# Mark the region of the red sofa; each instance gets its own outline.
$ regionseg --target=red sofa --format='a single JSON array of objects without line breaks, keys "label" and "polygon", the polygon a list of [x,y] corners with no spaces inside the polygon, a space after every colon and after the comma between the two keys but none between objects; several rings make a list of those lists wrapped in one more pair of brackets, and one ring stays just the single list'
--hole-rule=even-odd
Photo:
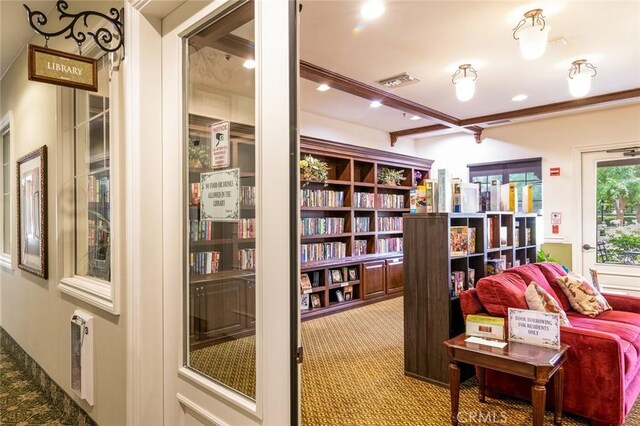
[{"label": "red sofa", "polygon": [[[460,298],[463,315],[486,313],[495,316],[507,316],[508,307],[527,309],[524,293],[531,281],[535,281],[557,299],[567,314],[573,327],[561,326],[561,341],[571,346],[565,367],[564,410],[591,419],[592,425],[621,425],[632,407],[640,391],[640,298],[631,296],[604,294],[613,309],[593,318],[579,314],[572,309],[568,300],[556,282],[555,277],[567,275],[559,265],[551,263],[540,263],[515,267],[497,275],[486,277],[478,281],[476,288],[461,293]],[[507,395],[523,399],[531,399],[531,382],[523,378],[486,370],[486,390],[488,396]],[[548,406],[553,405],[553,392],[547,392]]]}]

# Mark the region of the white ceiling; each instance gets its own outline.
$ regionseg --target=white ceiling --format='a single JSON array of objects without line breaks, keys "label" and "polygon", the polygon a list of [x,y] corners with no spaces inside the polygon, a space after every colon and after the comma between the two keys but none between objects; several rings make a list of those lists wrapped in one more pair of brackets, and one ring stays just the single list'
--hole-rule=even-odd
[{"label": "white ceiling", "polygon": [[[572,60],[586,58],[598,68],[598,74],[593,80],[590,96],[640,87],[640,1],[561,1],[528,3],[507,1],[385,1],[386,11],[380,18],[363,24],[358,11],[364,1],[332,1],[302,0],[300,39],[300,58],[311,63],[379,88],[375,81],[403,72],[409,72],[421,79],[420,83],[394,89],[392,93],[462,119],[575,99],[569,95],[566,78]],[[301,108],[308,111],[385,130],[396,130],[421,126],[420,121],[403,125],[391,117],[371,119],[368,103],[354,96],[336,95],[334,89],[324,93],[313,92],[304,81],[301,85]],[[543,57],[533,61],[523,59],[512,33],[522,14],[540,4],[545,11],[547,24],[551,26],[550,40],[564,38],[567,44],[551,43]],[[479,71],[475,97],[466,103],[457,101],[450,76],[461,63],[471,63]],[[529,98],[522,102],[512,102],[511,97],[523,93]],[[379,108],[381,112],[398,115],[397,111]]]}]

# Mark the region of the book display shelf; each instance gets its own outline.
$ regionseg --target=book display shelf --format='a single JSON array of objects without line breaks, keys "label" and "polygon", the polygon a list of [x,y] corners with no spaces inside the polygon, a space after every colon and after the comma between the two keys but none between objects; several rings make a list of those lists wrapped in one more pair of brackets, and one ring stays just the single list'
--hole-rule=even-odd
[{"label": "book display shelf", "polygon": [[[442,343],[463,332],[465,328],[458,295],[462,291],[475,286],[476,282],[486,276],[518,264],[533,263],[536,259],[536,214],[515,214],[511,212],[489,212],[485,213],[432,213],[404,215],[405,262],[404,266],[405,320],[405,374],[437,384],[448,385],[448,357]],[[471,376],[473,371],[462,371],[466,378]],[[526,237],[529,233],[528,244]]]},{"label": "book display shelf", "polygon": [[[310,290],[301,288],[301,299],[302,318],[308,318],[325,314],[402,294],[403,284],[403,214],[409,213],[409,194],[418,179],[428,178],[432,161],[388,152],[307,137],[301,137],[300,159],[310,155],[326,163],[329,168],[328,183],[301,181],[300,206],[300,247],[301,273],[308,274],[314,287]],[[398,185],[380,184],[377,179],[378,171],[384,167],[402,171],[405,180]],[[349,280],[349,272],[353,269],[356,279]],[[349,299],[343,296],[345,287],[351,295]],[[337,271],[344,273],[340,280]]]},{"label": "book display shelf", "polygon": [[[230,130],[230,163],[228,167],[216,168],[214,171],[238,169],[240,182],[239,193],[240,221],[220,221],[200,220],[200,198],[199,185],[201,174],[213,172],[213,168],[208,167],[190,157],[188,172],[189,198],[188,217],[188,257],[189,285],[190,341],[192,349],[198,348],[251,334],[255,331],[255,147],[253,126],[231,123]],[[191,144],[196,143],[208,147],[211,142],[210,125],[220,120],[189,114],[189,136]]]}]

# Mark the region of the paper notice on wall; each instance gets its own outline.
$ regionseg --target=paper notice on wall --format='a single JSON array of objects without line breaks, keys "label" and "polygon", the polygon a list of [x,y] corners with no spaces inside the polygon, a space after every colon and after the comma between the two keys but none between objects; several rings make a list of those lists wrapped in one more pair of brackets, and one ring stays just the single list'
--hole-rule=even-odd
[{"label": "paper notice on wall", "polygon": [[236,221],[240,219],[239,198],[240,168],[239,168],[200,174],[200,178],[201,197],[200,202],[201,220],[226,221]]},{"label": "paper notice on wall", "polygon": [[229,144],[230,128],[230,122],[225,121],[223,122],[219,122],[211,125],[211,161],[214,168],[228,167],[230,163],[230,148]]}]

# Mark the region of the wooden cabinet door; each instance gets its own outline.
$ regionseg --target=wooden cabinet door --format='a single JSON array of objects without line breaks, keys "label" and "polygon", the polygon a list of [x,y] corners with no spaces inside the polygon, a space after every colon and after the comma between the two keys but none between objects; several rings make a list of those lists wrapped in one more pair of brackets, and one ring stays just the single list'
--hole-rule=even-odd
[{"label": "wooden cabinet door", "polygon": [[206,285],[202,293],[201,300],[202,311],[201,330],[201,336],[202,340],[216,339],[232,335],[240,331],[244,328],[244,316],[246,300],[245,292],[246,284],[241,280],[222,283],[217,283]]},{"label": "wooden cabinet door", "polygon": [[404,286],[403,263],[403,258],[397,258],[393,259],[386,260],[386,292],[387,294],[391,293],[402,292]]},{"label": "wooden cabinet door", "polygon": [[361,279],[363,287],[363,298],[365,299],[385,294],[385,260],[375,261],[363,263],[362,268],[362,275]]}]

